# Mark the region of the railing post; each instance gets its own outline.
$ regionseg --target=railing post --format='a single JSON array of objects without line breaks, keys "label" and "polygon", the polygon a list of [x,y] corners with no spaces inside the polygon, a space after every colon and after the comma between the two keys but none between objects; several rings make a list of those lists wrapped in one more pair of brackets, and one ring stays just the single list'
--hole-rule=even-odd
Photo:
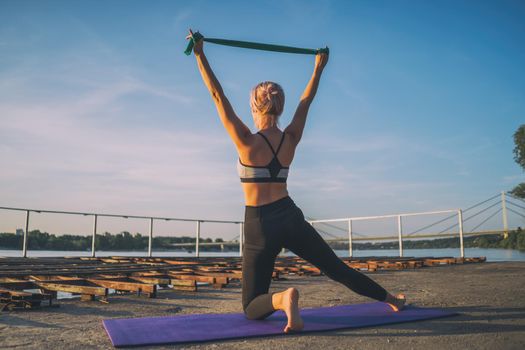
[{"label": "railing post", "polygon": [[401,215],[398,215],[398,232],[399,250],[399,256],[402,257],[403,257],[403,250],[402,231],[402,219]]},{"label": "railing post", "polygon": [[348,223],[348,228],[349,242],[349,256],[350,258],[353,256],[353,252],[352,235],[352,220],[349,220]]},{"label": "railing post", "polygon": [[153,218],[150,218],[149,232],[148,245],[148,257],[152,257],[152,249],[153,231]]},{"label": "railing post", "polygon": [[505,193],[503,190],[501,193],[501,197],[502,213],[503,225],[504,239],[508,238],[508,224],[507,217],[506,198]]},{"label": "railing post", "polygon": [[200,221],[197,221],[196,232],[196,257],[199,257],[199,250],[200,232]]},{"label": "railing post", "polygon": [[96,243],[97,225],[97,219],[98,215],[96,213],[94,216],[93,226],[92,239],[92,252],[91,256],[94,257],[96,256]]},{"label": "railing post", "polygon": [[25,259],[27,256],[27,245],[28,235],[29,225],[30,211],[28,210],[26,210],[26,218],[25,229],[23,239],[23,248],[22,246],[23,251],[22,254]]},{"label": "railing post", "polygon": [[239,256],[241,257],[244,255],[242,254],[244,242],[244,224],[245,223],[241,222],[239,224]]},{"label": "railing post", "polygon": [[458,211],[458,220],[459,228],[460,246],[460,254],[461,258],[464,258],[464,251],[463,232],[463,220],[462,211],[460,208]]}]

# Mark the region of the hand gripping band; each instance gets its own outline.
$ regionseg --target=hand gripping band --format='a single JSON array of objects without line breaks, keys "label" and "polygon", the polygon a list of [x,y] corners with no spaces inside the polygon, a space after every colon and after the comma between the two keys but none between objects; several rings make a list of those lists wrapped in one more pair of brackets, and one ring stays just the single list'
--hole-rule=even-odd
[{"label": "hand gripping band", "polygon": [[299,48],[287,46],[268,44],[252,42],[232,40],[211,38],[206,38],[202,36],[199,32],[195,32],[189,40],[186,50],[183,52],[187,55],[190,55],[195,43],[201,39],[208,42],[221,45],[244,48],[268,51],[289,53],[302,54],[308,54],[315,55],[319,53],[324,53],[329,54],[329,49],[328,47],[317,49]]}]

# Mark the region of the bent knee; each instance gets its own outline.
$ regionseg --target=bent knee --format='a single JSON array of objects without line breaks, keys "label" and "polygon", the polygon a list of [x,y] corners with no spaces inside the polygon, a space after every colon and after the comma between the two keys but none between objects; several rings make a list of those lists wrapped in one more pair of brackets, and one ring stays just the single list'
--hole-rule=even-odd
[{"label": "bent knee", "polygon": [[243,308],[244,314],[247,320],[262,320],[268,317],[272,312],[268,312],[264,314],[262,314],[259,312],[254,312],[254,310],[250,310],[249,308]]},{"label": "bent knee", "polygon": [[260,315],[256,315],[246,310],[244,310],[244,314],[246,319],[251,320],[261,320],[266,318]]},{"label": "bent knee", "polygon": [[255,320],[259,319],[257,317],[253,315],[248,312],[245,311],[244,314],[246,319],[251,320]]}]

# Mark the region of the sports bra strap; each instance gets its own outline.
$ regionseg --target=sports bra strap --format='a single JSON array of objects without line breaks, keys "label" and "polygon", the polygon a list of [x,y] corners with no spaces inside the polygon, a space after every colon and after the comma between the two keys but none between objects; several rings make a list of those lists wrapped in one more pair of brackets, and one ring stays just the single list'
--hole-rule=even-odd
[{"label": "sports bra strap", "polygon": [[269,141],[265,135],[260,132],[257,132],[257,134],[261,135],[266,142],[269,146],[271,150],[275,157],[278,153],[281,147],[284,140],[285,133],[283,132],[280,142],[276,151],[274,149]]},{"label": "sports bra strap", "polygon": [[278,154],[280,149],[282,145],[284,140],[285,132],[283,132],[281,139],[281,140],[276,151],[276,154]]}]

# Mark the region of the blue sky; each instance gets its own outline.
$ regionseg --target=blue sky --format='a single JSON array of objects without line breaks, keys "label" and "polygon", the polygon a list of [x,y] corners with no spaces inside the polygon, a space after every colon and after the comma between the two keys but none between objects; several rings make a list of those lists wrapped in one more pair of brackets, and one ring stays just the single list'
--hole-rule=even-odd
[{"label": "blue sky", "polygon": [[[221,125],[193,58],[184,55],[186,28],[199,29],[205,36],[283,44],[302,47],[330,47],[331,55],[289,177],[289,192],[308,217],[331,218],[466,207],[525,181],[524,173],[512,159],[513,133],[525,120],[525,3],[521,1],[223,1],[0,1],[0,157],[3,166],[0,175],[1,206],[218,219],[241,219],[243,210],[242,193],[235,170],[236,152]],[[284,87],[287,101],[281,124],[287,125],[313,68],[313,56],[270,53],[207,44],[204,51],[238,114],[253,129],[248,100],[250,88],[263,80],[275,80]],[[0,229],[11,231],[23,223],[8,217]],[[74,224],[51,228],[53,232],[73,230]]]}]

